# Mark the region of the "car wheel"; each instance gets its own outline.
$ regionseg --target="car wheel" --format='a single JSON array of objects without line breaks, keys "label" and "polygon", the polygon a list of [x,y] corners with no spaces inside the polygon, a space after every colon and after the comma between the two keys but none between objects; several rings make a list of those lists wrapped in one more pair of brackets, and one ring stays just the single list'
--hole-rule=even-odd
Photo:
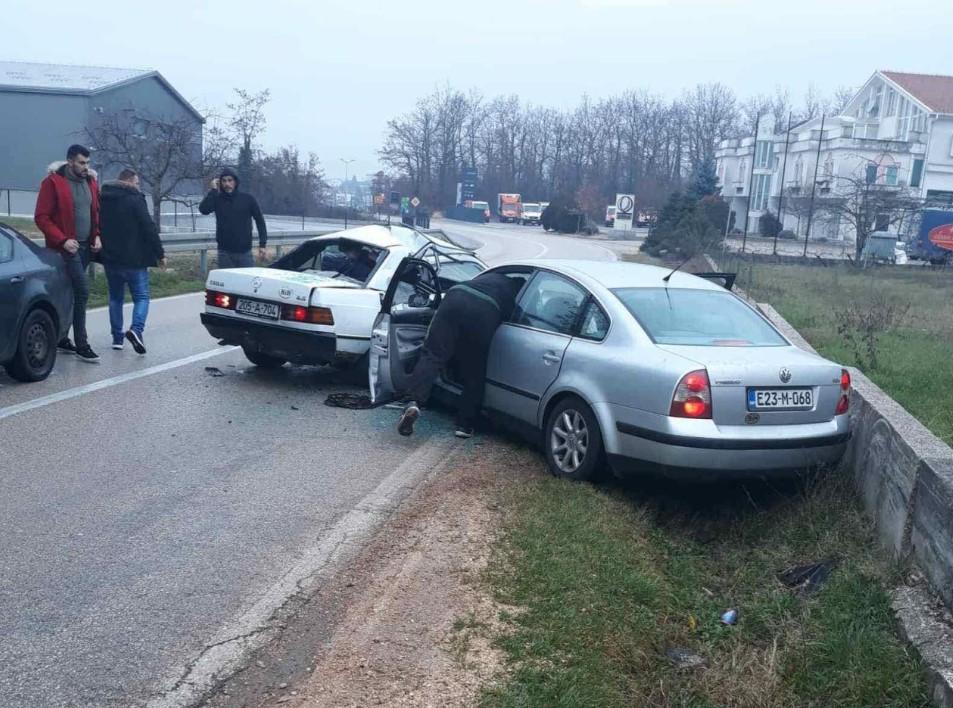
[{"label": "car wheel", "polygon": [[10,376],[17,380],[25,382],[34,382],[46,379],[55,365],[57,337],[53,321],[49,314],[43,310],[35,309],[28,313],[19,332],[18,346],[13,359],[5,367]]},{"label": "car wheel", "polygon": [[588,405],[578,397],[573,396],[563,400],[556,405],[549,415],[544,430],[544,453],[551,472],[556,476],[579,481],[592,480],[598,477],[603,461],[603,440],[597,420]]},{"label": "car wheel", "polygon": [[247,359],[260,368],[271,369],[280,368],[284,364],[286,360],[282,358],[257,351],[245,345],[241,346]]}]

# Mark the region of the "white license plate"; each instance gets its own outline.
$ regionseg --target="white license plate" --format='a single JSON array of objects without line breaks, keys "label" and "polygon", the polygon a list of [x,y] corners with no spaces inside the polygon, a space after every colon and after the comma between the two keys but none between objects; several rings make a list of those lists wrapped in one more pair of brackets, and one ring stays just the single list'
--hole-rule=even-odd
[{"label": "white license plate", "polygon": [[281,307],[276,303],[269,303],[252,300],[238,299],[236,302],[236,312],[243,314],[264,318],[278,320]]},{"label": "white license plate", "polygon": [[805,410],[813,408],[813,390],[809,388],[803,389],[748,389],[748,409],[753,411],[778,409],[797,410]]}]

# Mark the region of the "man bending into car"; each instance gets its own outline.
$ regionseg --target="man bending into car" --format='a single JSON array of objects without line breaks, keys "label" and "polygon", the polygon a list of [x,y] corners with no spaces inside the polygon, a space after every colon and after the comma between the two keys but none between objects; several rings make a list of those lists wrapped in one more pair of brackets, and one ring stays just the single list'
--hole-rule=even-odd
[{"label": "man bending into car", "polygon": [[472,437],[476,420],[482,407],[487,361],[490,344],[496,330],[512,313],[516,297],[523,282],[498,273],[484,273],[467,282],[453,287],[446,293],[431,322],[420,357],[408,379],[406,395],[408,401],[398,423],[398,432],[405,436],[411,435],[420,413],[419,405],[425,404],[442,369],[453,360],[463,391],[458,403],[456,436],[462,438]]}]

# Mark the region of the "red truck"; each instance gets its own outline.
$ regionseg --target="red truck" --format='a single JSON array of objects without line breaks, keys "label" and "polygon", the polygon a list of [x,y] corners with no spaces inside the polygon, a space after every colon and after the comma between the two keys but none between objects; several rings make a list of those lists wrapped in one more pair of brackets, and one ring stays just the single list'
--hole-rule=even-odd
[{"label": "red truck", "polygon": [[521,210],[521,195],[510,193],[498,193],[497,212],[499,223],[516,223],[520,220]]}]

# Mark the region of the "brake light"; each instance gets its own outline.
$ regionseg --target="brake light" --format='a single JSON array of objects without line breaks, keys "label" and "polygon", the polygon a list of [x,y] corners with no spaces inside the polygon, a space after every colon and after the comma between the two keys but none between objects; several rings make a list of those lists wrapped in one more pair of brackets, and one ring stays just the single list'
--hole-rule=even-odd
[{"label": "brake light", "polygon": [[323,307],[307,307],[292,305],[283,305],[280,317],[284,320],[313,324],[326,325],[333,325],[334,321],[331,309]]},{"label": "brake light", "polygon": [[226,309],[234,309],[235,305],[235,298],[229,294],[211,290],[206,290],[206,305]]},{"label": "brake light", "polygon": [[712,419],[711,391],[709,379],[706,370],[698,370],[687,374],[680,380],[672,400],[669,416],[698,419]]},{"label": "brake light", "polygon": [[841,395],[838,401],[835,411],[835,415],[842,415],[847,413],[849,409],[850,398],[851,380],[850,374],[846,369],[842,369],[840,383]]}]

